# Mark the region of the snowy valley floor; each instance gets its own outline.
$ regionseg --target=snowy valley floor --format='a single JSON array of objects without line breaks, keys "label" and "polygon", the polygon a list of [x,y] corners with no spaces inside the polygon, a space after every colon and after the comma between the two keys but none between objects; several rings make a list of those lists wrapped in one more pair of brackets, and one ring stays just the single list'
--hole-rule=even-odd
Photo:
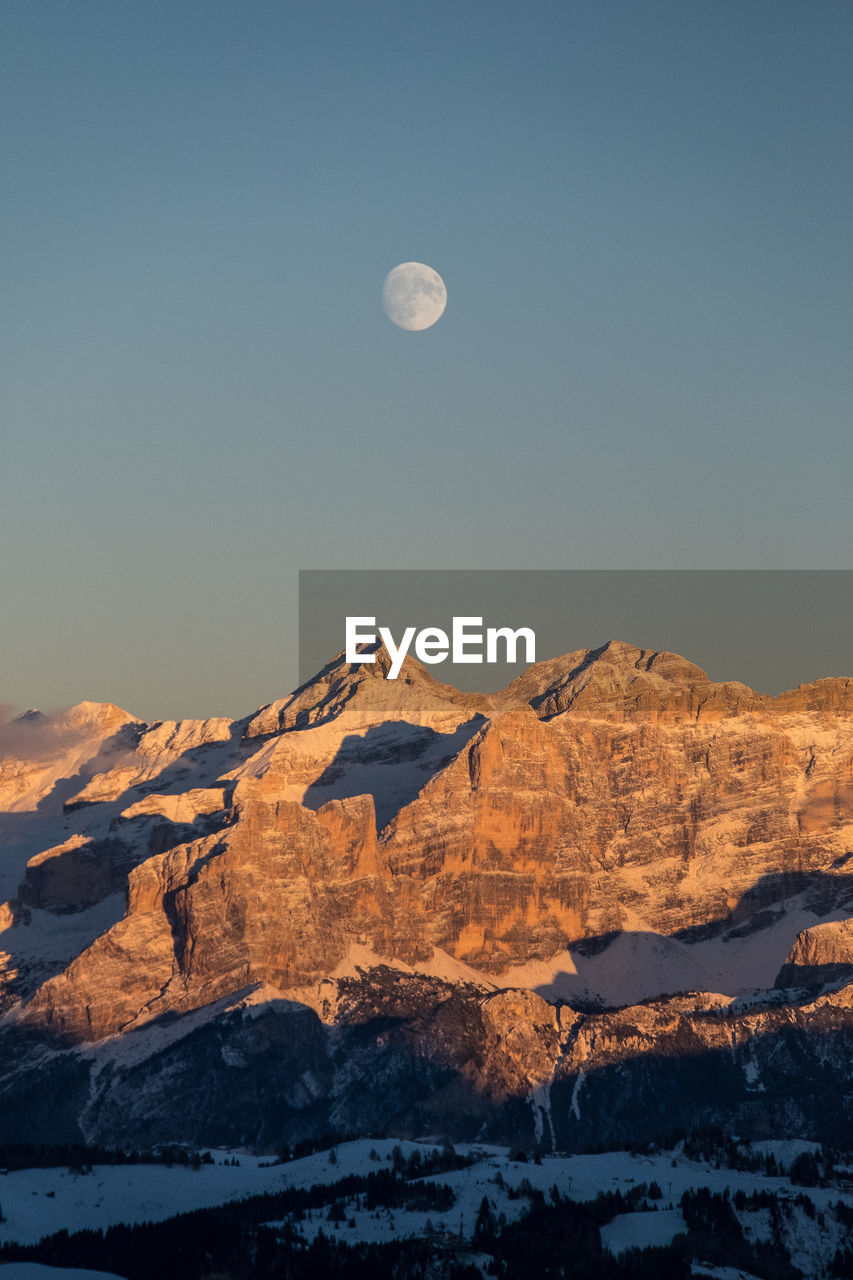
[{"label": "snowy valley floor", "polygon": [[[469,1249],[485,1197],[496,1222],[518,1220],[530,1207],[530,1193],[539,1190],[548,1198],[552,1188],[574,1201],[591,1201],[601,1192],[639,1193],[638,1211],[620,1214],[601,1229],[602,1245],[616,1256],[627,1249],[669,1244],[686,1226],[679,1204],[684,1193],[707,1187],[711,1193],[772,1193],[783,1208],[781,1229],[768,1208],[741,1208],[737,1215],[747,1241],[769,1241],[781,1232],[789,1261],[804,1277],[830,1275],[837,1250],[845,1247],[849,1233],[834,1209],[839,1200],[853,1211],[853,1186],[846,1168],[840,1165],[828,1186],[795,1187],[788,1177],[741,1171],[686,1157],[681,1148],[647,1155],[624,1152],[516,1159],[504,1148],[459,1146],[456,1153],[475,1160],[468,1168],[428,1173],[426,1180],[449,1188],[445,1204],[411,1208],[380,1206],[367,1210],[364,1195],[344,1195],[288,1220],[308,1242],[322,1233],[349,1245],[423,1237]],[[426,1160],[435,1149],[434,1143],[368,1139],[345,1143],[281,1165],[241,1152],[213,1151],[213,1162],[196,1169],[180,1165],[97,1165],[88,1173],[73,1172],[62,1167],[24,1169],[0,1175],[0,1243],[30,1244],[62,1230],[101,1229],[115,1224],[165,1221],[182,1213],[289,1188],[334,1184],[347,1177],[401,1168],[416,1152]],[[771,1153],[782,1171],[799,1155],[817,1151],[814,1143],[780,1141],[754,1144],[748,1151],[764,1161]],[[54,1273],[31,1263],[0,1263],[0,1280],[36,1280]],[[718,1266],[698,1268],[694,1273],[730,1280],[744,1272]],[[88,1272],[64,1270],[55,1273],[62,1280],[88,1280]]]}]

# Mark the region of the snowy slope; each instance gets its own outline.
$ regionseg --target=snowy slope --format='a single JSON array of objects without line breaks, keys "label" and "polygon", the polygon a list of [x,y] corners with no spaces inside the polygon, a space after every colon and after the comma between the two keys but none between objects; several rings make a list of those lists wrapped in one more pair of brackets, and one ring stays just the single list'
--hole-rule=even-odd
[{"label": "snowy slope", "polygon": [[776,977],[801,930],[846,918],[847,912],[838,909],[820,917],[803,906],[801,899],[791,899],[768,927],[742,936],[724,934],[692,943],[646,930],[627,930],[617,935],[608,945],[590,956],[581,948],[569,949],[547,960],[512,966],[500,974],[498,985],[533,989],[548,1000],[592,999],[613,1007],[636,1004],[646,999],[688,991],[705,991],[733,996],[752,991],[772,988]]},{"label": "snowy slope", "polygon": [[[513,1160],[505,1148],[458,1146],[457,1150],[477,1157],[470,1168],[428,1175],[428,1180],[450,1186],[456,1199],[445,1212],[380,1208],[371,1212],[359,1207],[357,1196],[343,1201],[344,1219],[338,1223],[330,1220],[328,1206],[305,1214],[297,1228],[308,1241],[321,1231],[346,1243],[381,1242],[433,1232],[454,1239],[470,1240],[483,1197],[487,1198],[496,1217],[503,1213],[509,1222],[523,1215],[530,1204],[523,1187],[538,1189],[547,1197],[552,1187],[576,1201],[592,1200],[601,1192],[619,1190],[625,1193],[656,1180],[664,1194],[656,1209],[622,1214],[602,1230],[603,1243],[616,1255],[627,1248],[666,1244],[685,1228],[678,1204],[684,1190],[773,1191],[783,1206],[785,1246],[796,1266],[807,1270],[812,1259],[830,1260],[845,1234],[830,1208],[838,1199],[853,1207],[853,1192],[837,1187],[808,1189],[817,1216],[796,1202],[801,1193],[787,1178],[740,1172],[685,1159],[678,1150],[638,1156],[622,1151],[593,1155],[544,1156],[540,1164]],[[66,1169],[32,1169],[0,1175],[0,1200],[5,1218],[0,1227],[0,1240],[28,1244],[61,1229],[99,1228],[121,1222],[159,1221],[196,1208],[208,1207],[267,1191],[318,1184],[331,1185],[350,1174],[364,1174],[391,1167],[395,1147],[405,1159],[418,1150],[426,1158],[435,1144],[375,1139],[354,1141],[286,1164],[264,1167],[265,1161],[238,1152],[239,1166],[230,1165],[231,1152],[215,1152],[216,1164],[195,1170],[184,1166],[96,1166],[91,1175],[72,1174]],[[767,1211],[746,1209],[739,1216],[748,1239],[767,1239]],[[796,1154],[779,1144],[778,1157]],[[702,1267],[701,1274],[723,1275]]]}]

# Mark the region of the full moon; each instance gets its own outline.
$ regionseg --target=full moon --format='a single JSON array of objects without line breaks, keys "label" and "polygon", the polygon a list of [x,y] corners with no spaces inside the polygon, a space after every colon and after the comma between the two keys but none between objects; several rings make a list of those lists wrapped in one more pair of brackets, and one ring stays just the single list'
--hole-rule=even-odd
[{"label": "full moon", "polygon": [[388,317],[396,325],[408,331],[419,331],[430,327],[437,322],[445,310],[447,298],[446,287],[440,275],[429,266],[416,262],[408,262],[397,265],[389,272],[384,281],[382,292],[383,307]]}]

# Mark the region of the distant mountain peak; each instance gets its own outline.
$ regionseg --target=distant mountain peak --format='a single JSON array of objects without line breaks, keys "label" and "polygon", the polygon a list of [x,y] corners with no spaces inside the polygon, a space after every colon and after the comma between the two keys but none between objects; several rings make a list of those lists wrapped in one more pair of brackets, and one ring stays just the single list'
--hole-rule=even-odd
[{"label": "distant mountain peak", "polygon": [[36,708],[31,708],[24,712],[13,718],[13,723],[18,724],[40,724],[46,722],[47,718],[43,712]]}]

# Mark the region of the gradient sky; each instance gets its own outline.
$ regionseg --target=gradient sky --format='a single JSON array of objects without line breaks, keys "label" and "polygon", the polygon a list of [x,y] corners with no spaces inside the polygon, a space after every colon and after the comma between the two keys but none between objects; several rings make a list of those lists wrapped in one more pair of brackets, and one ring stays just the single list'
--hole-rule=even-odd
[{"label": "gradient sky", "polygon": [[[849,567],[852,434],[851,228],[853,224],[853,7],[845,0],[714,0],[546,2],[353,0],[6,0],[0,11],[0,237],[3,265],[0,491],[0,702],[51,707],[87,698],[115,701],[146,718],[241,713],[288,691],[296,681],[297,569],[342,567],[757,568]],[[409,258],[435,266],[448,284],[447,312],[433,329],[413,335],[391,326],[379,303],[385,272]],[[579,634],[566,648],[602,642]]]}]

